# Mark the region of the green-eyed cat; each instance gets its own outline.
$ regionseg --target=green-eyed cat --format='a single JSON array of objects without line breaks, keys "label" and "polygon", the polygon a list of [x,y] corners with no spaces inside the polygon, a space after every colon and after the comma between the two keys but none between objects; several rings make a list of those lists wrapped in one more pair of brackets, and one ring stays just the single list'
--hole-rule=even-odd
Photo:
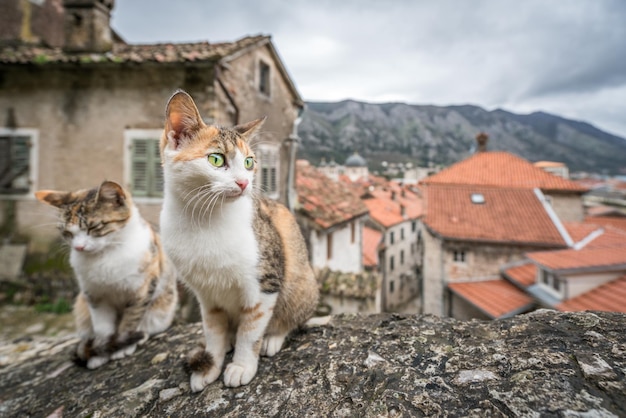
[{"label": "green-eyed cat", "polygon": [[177,91],[167,103],[165,129],[161,144],[165,183],[163,208],[160,221],[165,250],[176,266],[182,278],[197,297],[201,308],[205,347],[192,355],[189,361],[192,372],[190,383],[192,391],[199,391],[220,376],[226,353],[234,340],[234,360],[224,369],[223,383],[232,387],[248,384],[256,374],[259,354],[273,356],[279,351],[288,333],[311,317],[317,304],[318,291],[303,238],[293,216],[284,206],[255,195],[253,181],[257,163],[249,142],[264,120],[258,120],[229,129],[205,125],[192,98],[185,92]]},{"label": "green-eyed cat", "polygon": [[43,190],[36,192],[37,199],[61,209],[59,229],[71,248],[70,263],[75,273],[80,290],[74,305],[74,314],[80,341],[76,352],[78,359],[91,369],[99,367],[112,359],[117,359],[133,353],[138,343],[145,341],[150,335],[164,331],[172,324],[177,303],[176,273],[172,264],[163,253],[159,237],[140,215],[129,194],[116,182],[106,181],[96,188],[72,192]]}]

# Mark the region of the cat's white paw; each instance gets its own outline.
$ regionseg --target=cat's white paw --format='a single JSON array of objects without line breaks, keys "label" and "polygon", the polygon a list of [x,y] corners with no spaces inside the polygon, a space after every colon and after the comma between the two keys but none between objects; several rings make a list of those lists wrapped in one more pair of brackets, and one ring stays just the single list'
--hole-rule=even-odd
[{"label": "cat's white paw", "polygon": [[190,379],[190,387],[192,392],[198,392],[203,390],[206,386],[215,381],[219,377],[220,371],[217,367],[213,367],[207,372],[193,372]]},{"label": "cat's white paw", "polygon": [[262,343],[261,347],[260,354],[264,356],[271,357],[275,355],[281,348],[285,338],[285,335],[279,335],[277,336],[265,336]]},{"label": "cat's white paw", "polygon": [[89,359],[87,363],[87,368],[92,370],[100,367],[105,364],[109,361],[109,357],[105,356],[94,356]]},{"label": "cat's white paw", "polygon": [[227,366],[224,372],[224,384],[229,387],[237,387],[248,384],[256,374],[258,362],[253,363],[255,364],[250,364],[246,365],[231,363]]},{"label": "cat's white paw", "polygon": [[116,360],[124,358],[124,357],[132,355],[136,350],[137,346],[137,344],[132,344],[117,351],[112,354],[111,357],[112,360]]}]

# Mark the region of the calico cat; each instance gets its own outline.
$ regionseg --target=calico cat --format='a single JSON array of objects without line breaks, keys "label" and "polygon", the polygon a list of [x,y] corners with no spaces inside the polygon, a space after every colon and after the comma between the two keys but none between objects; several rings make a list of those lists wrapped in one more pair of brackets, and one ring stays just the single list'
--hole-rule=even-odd
[{"label": "calico cat", "polygon": [[116,182],[104,181],[98,188],[73,192],[41,190],[35,193],[38,200],[61,209],[59,228],[64,238],[71,247],[70,263],[75,273],[80,290],[74,305],[74,316],[80,341],[76,351],[77,359],[91,369],[100,367],[111,359],[118,359],[133,353],[137,345],[144,342],[149,336],[166,330],[172,323],[177,303],[176,271],[163,252],[159,237],[140,215],[129,194]]},{"label": "calico cat", "polygon": [[160,221],[165,250],[175,264],[183,280],[197,297],[201,309],[205,346],[189,357],[189,365],[192,372],[190,380],[192,392],[200,391],[220,376],[225,357],[234,341],[233,361],[224,369],[223,379],[226,386],[233,387],[248,384],[256,374],[259,355],[273,356],[279,351],[288,333],[311,317],[317,305],[318,291],[303,238],[292,214],[281,204],[259,197],[252,186],[257,163],[249,142],[265,120],[258,120],[229,129],[205,125],[192,98],[184,91],[177,91],[167,103],[165,128],[161,143],[161,153],[164,169],[164,200]]}]

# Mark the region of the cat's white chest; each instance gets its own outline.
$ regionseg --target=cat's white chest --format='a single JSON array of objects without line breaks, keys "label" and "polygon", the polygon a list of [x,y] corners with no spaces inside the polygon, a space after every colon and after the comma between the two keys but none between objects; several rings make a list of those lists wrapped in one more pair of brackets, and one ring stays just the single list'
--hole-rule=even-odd
[{"label": "cat's white chest", "polygon": [[183,279],[197,291],[204,289],[215,291],[234,287],[241,288],[250,282],[256,282],[258,258],[258,244],[255,237],[252,224],[252,203],[243,200],[223,208],[219,214],[199,222],[177,211],[174,205],[165,204],[161,219],[161,231],[164,248],[175,264]]}]

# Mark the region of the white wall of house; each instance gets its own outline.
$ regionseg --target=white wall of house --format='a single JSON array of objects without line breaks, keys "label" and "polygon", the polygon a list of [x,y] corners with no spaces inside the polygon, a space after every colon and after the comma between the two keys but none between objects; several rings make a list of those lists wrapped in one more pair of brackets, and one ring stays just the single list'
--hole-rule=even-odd
[{"label": "white wall of house", "polygon": [[363,271],[362,260],[362,232],[364,223],[363,218],[352,221],[336,229],[311,232],[310,239],[311,263],[314,268],[328,268],[334,271],[338,271],[352,273],[357,273]]}]

